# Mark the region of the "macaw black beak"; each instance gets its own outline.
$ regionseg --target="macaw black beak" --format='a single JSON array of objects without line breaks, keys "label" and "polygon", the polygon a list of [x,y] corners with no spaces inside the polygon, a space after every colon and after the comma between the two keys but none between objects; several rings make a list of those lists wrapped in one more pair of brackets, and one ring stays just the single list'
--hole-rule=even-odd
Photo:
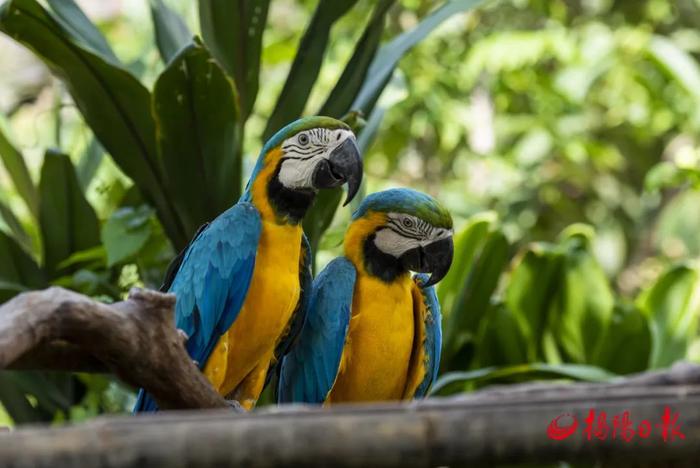
[{"label": "macaw black beak", "polygon": [[346,200],[344,206],[348,204],[354,197],[358,191],[362,180],[363,172],[363,166],[361,156],[354,137],[350,137],[332,151],[328,159],[323,159],[315,166],[312,180],[315,188],[320,189],[337,187],[346,182],[348,183],[348,191]]},{"label": "macaw black beak", "polygon": [[448,272],[452,262],[454,246],[452,237],[448,237],[434,242],[425,246],[414,248],[404,252],[399,259],[404,267],[408,270],[424,273],[430,273],[430,277],[423,287],[428,287],[433,285],[440,281]]}]

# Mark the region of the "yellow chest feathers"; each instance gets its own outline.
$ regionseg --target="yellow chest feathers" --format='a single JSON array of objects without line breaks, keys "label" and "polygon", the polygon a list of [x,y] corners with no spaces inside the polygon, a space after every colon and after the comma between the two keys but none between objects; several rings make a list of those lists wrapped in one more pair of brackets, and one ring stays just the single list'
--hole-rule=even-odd
[{"label": "yellow chest feathers", "polygon": [[224,395],[234,390],[261,360],[270,360],[275,347],[285,330],[296,307],[300,295],[299,272],[300,251],[302,230],[300,226],[279,225],[271,222],[264,222],[258,247],[252,279],[242,308],[232,327],[220,339],[205,368],[205,374],[216,388]]},{"label": "yellow chest feathers", "polygon": [[262,231],[256,258],[254,273],[244,307],[256,308],[256,314],[262,318],[275,322],[281,320],[285,323],[296,306],[300,294],[299,275],[299,268],[302,230],[300,226],[279,225],[265,222]]},{"label": "yellow chest feathers", "polygon": [[329,404],[345,401],[371,401],[401,399],[405,389],[414,336],[414,320],[410,278],[408,274],[389,284],[368,275],[359,275],[354,290],[350,327],[337,378],[328,398]]}]

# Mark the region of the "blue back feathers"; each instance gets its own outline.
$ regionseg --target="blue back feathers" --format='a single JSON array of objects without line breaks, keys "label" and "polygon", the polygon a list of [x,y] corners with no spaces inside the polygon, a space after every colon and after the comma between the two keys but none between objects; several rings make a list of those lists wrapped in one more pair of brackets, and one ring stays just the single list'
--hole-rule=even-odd
[{"label": "blue back feathers", "polygon": [[279,403],[303,402],[320,404],[325,400],[335,381],[347,334],[350,320],[352,299],[356,275],[356,271],[351,262],[344,257],[340,257],[333,260],[316,278],[310,300],[310,304],[305,323],[296,345],[284,358],[282,362],[278,387],[278,399]]},{"label": "blue back feathers", "polygon": [[186,332],[189,337],[187,347],[191,357],[203,366],[220,336],[228,330],[237,316],[244,301],[252,276],[261,228],[259,212],[249,203],[238,203],[217,217],[189,248],[170,290],[177,295],[176,312],[176,326]]}]

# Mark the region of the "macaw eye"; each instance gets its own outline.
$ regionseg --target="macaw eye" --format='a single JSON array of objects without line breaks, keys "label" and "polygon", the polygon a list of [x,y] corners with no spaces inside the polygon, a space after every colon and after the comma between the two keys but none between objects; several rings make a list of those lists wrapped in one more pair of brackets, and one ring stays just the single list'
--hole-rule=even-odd
[{"label": "macaw eye", "polygon": [[414,226],[414,221],[410,218],[403,218],[402,223],[404,227],[409,228],[413,228]]},{"label": "macaw eye", "polygon": [[309,143],[309,139],[308,135],[304,134],[300,134],[298,137],[299,144],[306,145]]}]

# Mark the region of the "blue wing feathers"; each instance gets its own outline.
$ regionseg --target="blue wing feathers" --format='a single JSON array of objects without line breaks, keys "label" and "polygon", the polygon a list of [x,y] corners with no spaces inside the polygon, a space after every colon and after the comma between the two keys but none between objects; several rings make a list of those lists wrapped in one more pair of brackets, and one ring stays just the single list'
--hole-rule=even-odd
[{"label": "blue wing feathers", "polygon": [[[241,309],[252,278],[261,227],[260,214],[251,203],[240,202],[224,212],[199,233],[187,249],[169,291],[176,295],[175,325],[189,335],[186,347],[191,357],[203,367],[221,335],[231,327]],[[151,398],[146,395],[138,401],[135,411],[154,406]]]},{"label": "blue wing feathers", "polygon": [[437,379],[441,355],[442,338],[441,323],[441,313],[440,306],[434,286],[426,288],[421,286],[428,280],[428,275],[420,274],[415,276],[415,280],[420,287],[426,307],[426,315],[424,320],[425,334],[424,351],[427,359],[426,366],[426,374],[423,380],[416,390],[414,398],[421,398],[427,395],[429,389],[433,382]]},{"label": "blue wing feathers", "polygon": [[331,389],[336,377],[346,338],[351,314],[352,298],[356,275],[355,267],[345,257],[339,257],[331,262],[318,276],[314,282],[306,316],[306,320],[297,343],[283,359],[278,386],[278,401],[282,403],[289,402],[322,403]]},{"label": "blue wing feathers", "polygon": [[187,348],[192,350],[192,357],[204,366],[219,337],[230,327],[237,316],[244,301],[252,276],[256,252],[261,229],[260,215],[250,203],[238,203],[215,219],[189,249],[186,255],[170,290],[177,295],[176,316],[176,324],[185,326],[184,331],[188,333],[193,343]]}]

